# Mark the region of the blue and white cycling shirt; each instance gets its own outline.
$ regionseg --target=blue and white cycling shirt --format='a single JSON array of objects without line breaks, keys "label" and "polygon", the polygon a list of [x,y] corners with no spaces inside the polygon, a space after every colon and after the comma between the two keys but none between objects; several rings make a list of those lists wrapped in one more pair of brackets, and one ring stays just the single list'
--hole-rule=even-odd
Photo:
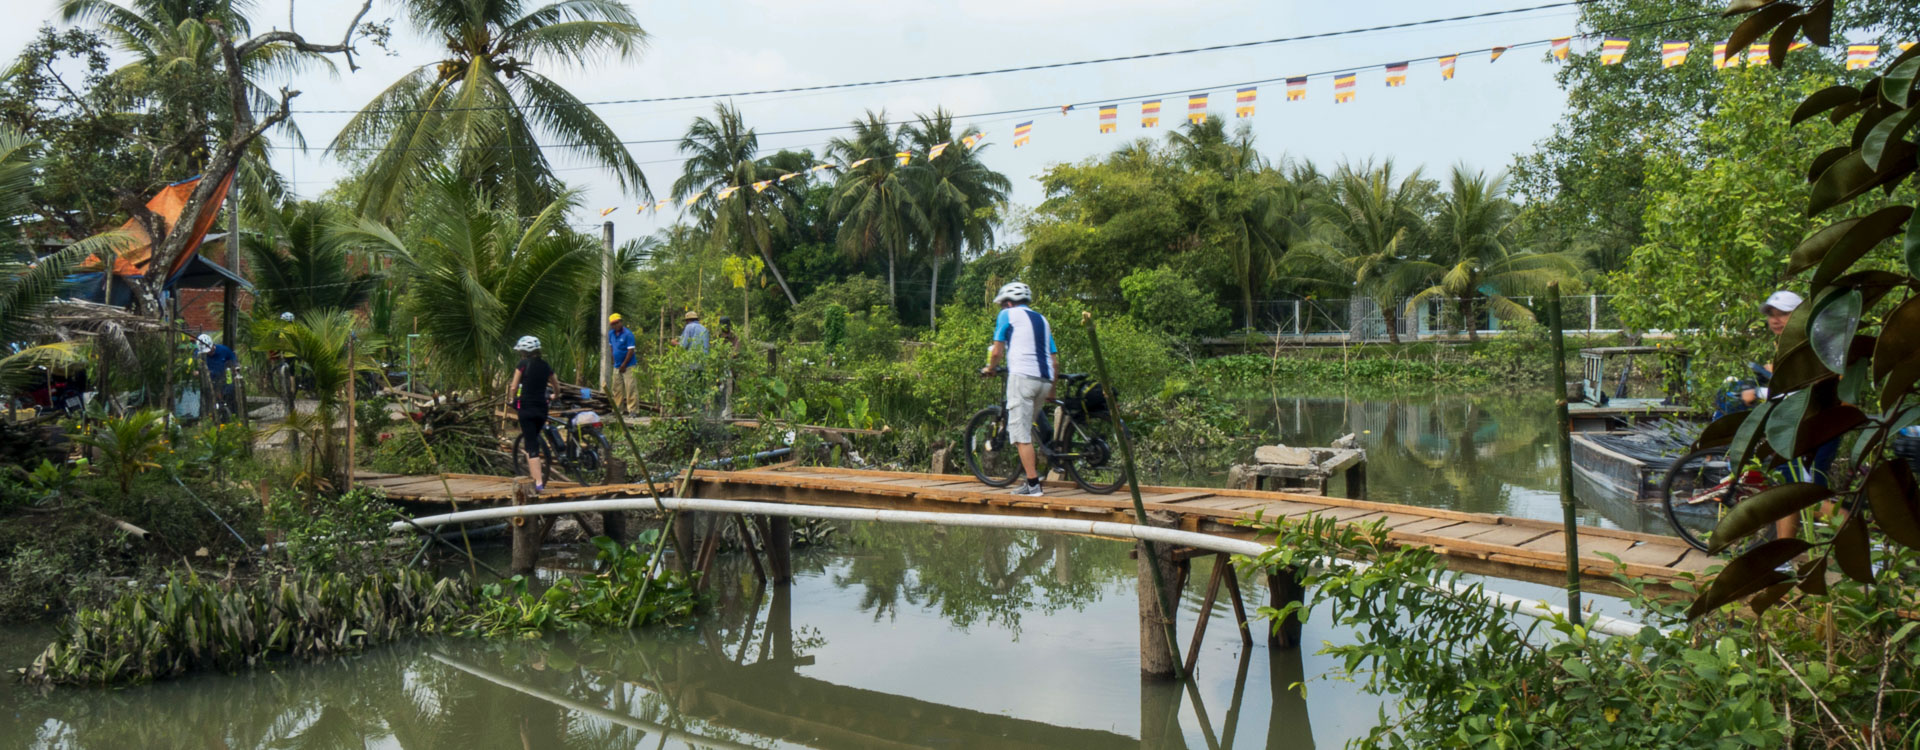
[{"label": "blue and white cycling shirt", "polygon": [[996,320],[994,341],[1007,344],[1006,359],[1010,373],[1049,381],[1054,377],[1048,355],[1058,352],[1052,335],[1050,325],[1043,315],[1022,305],[1001,310]]}]

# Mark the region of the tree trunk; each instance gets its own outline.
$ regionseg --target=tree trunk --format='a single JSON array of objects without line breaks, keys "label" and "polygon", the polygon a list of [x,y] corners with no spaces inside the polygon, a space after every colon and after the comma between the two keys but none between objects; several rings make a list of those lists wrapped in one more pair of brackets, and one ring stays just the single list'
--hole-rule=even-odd
[{"label": "tree trunk", "polygon": [[1380,306],[1390,342],[1394,344],[1400,344],[1398,329],[1398,312],[1390,301],[1388,304]]},{"label": "tree trunk", "polygon": [[1250,278],[1244,287],[1243,285],[1244,330],[1256,330],[1256,326],[1254,318],[1253,306],[1252,283]]},{"label": "tree trunk", "polygon": [[765,236],[756,237],[759,252],[768,269],[772,274],[788,300],[790,306],[797,305],[798,301],[771,255],[769,246]]},{"label": "tree trunk", "polygon": [[1463,296],[1459,302],[1459,313],[1470,342],[1477,342],[1477,320],[1474,313],[1473,299],[1469,296]]},{"label": "tree trunk", "polygon": [[898,309],[896,295],[895,267],[896,263],[896,253],[894,248],[889,247],[887,252],[888,256],[888,283],[889,305],[895,312],[898,316]]},{"label": "tree trunk", "polygon": [[937,304],[941,266],[943,261],[940,257],[936,256],[933,261],[932,268],[932,281],[929,305],[929,330],[937,330]]}]

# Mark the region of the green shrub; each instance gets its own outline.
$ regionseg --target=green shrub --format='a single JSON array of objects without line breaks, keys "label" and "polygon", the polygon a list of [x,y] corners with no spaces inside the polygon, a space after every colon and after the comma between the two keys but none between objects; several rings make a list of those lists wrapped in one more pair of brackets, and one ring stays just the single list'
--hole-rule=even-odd
[{"label": "green shrub", "polygon": [[279,549],[297,569],[316,571],[356,571],[377,568],[404,549],[385,544],[391,536],[387,526],[402,517],[400,511],[386,501],[384,492],[375,489],[357,488],[337,495],[308,496],[289,489],[276,490],[270,495],[267,524],[279,533],[283,546]]},{"label": "green shrub", "polygon": [[1129,316],[1145,328],[1184,338],[1217,331],[1227,324],[1228,312],[1190,279],[1163,264],[1158,269],[1137,271],[1120,280],[1121,292],[1128,305]]},{"label": "green shrub", "polygon": [[[868,276],[858,275],[822,285],[795,305],[788,316],[789,335],[796,340],[817,341],[824,339],[829,308],[839,306],[844,311],[869,311],[877,307],[890,311],[886,282]],[[893,317],[889,311],[887,317]]]}]

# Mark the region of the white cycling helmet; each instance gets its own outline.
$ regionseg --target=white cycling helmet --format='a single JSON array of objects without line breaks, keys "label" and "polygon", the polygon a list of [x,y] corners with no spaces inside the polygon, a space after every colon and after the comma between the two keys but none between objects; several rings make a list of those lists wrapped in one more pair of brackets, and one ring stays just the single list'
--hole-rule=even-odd
[{"label": "white cycling helmet", "polygon": [[521,337],[513,347],[514,351],[523,352],[537,352],[541,350],[541,344],[538,338],[530,335]]},{"label": "white cycling helmet", "polygon": [[1032,293],[1028,285],[1021,282],[1015,281],[1002,286],[994,300],[995,305],[1004,301],[1023,302],[1031,302]]},{"label": "white cycling helmet", "polygon": [[295,318],[294,314],[290,312],[282,312],[279,317],[282,322],[293,322]]},{"label": "white cycling helmet", "polygon": [[196,347],[202,353],[206,353],[211,351],[215,344],[213,337],[208,333],[202,333],[196,337]]}]

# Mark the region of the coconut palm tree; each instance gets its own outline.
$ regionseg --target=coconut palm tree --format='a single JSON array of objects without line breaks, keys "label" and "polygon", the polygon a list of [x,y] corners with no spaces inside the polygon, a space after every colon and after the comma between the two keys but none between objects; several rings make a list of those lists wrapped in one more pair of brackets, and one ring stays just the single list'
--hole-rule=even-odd
[{"label": "coconut palm tree", "polygon": [[863,119],[852,121],[853,136],[831,140],[827,151],[845,165],[835,187],[832,214],[840,223],[837,240],[843,250],[856,258],[864,258],[876,251],[885,252],[888,268],[889,305],[897,306],[897,263],[914,236],[926,236],[929,222],[895,156],[905,146],[904,138],[887,123],[884,112],[868,111]]},{"label": "coconut palm tree", "polygon": [[403,0],[405,12],[423,35],[445,44],[447,58],[412,70],[370,101],[342,129],[328,148],[351,162],[365,158],[358,199],[362,214],[379,218],[398,216],[416,189],[431,181],[434,168],[441,165],[530,214],[558,199],[562,191],[541,144],[543,138],[612,172],[623,189],[644,195],[648,190],[642,170],[610,127],[572,93],[541,70],[586,65],[591,61],[632,59],[642,48],[647,36],[629,9],[618,0],[563,0],[539,6],[519,0]]},{"label": "coconut palm tree", "polygon": [[1312,239],[1304,245],[1306,265],[1320,267],[1352,292],[1370,298],[1381,310],[1390,340],[1398,344],[1399,300],[1417,284],[1423,270],[1410,264],[1416,257],[1432,188],[1417,168],[1403,178],[1396,178],[1391,161],[1379,167],[1344,165],[1327,184],[1327,194],[1313,208]]},{"label": "coconut palm tree", "polygon": [[341,219],[329,205],[313,202],[287,203],[273,210],[256,212],[251,221],[251,231],[242,238],[241,244],[257,287],[255,307],[275,315],[288,311],[300,316],[314,310],[352,310],[365,303],[379,284],[338,233],[331,231]]},{"label": "coconut palm tree", "polygon": [[344,240],[362,244],[393,257],[393,283],[405,289],[402,307],[415,321],[446,376],[456,383],[476,385],[488,394],[505,379],[514,340],[522,335],[548,335],[572,310],[570,302],[594,282],[601,256],[595,239],[567,230],[564,216],[574,205],[573,194],[564,194],[524,223],[510,206],[503,206],[454,171],[442,169],[408,200],[412,219],[406,240],[381,223],[365,218],[342,230]]},{"label": "coconut palm tree", "polygon": [[1310,190],[1267,162],[1256,149],[1251,127],[1244,122],[1230,135],[1219,117],[1196,123],[1191,121],[1166,136],[1177,162],[1195,172],[1214,178],[1199,182],[1198,207],[1204,217],[1203,234],[1226,250],[1236,284],[1240,288],[1245,326],[1254,327],[1253,299],[1278,276],[1283,257],[1304,239],[1309,221],[1304,209]]},{"label": "coconut palm tree", "polygon": [[1470,340],[1477,341],[1477,314],[1483,301],[1501,319],[1532,318],[1532,311],[1512,300],[1512,296],[1545,295],[1548,283],[1577,281],[1579,265],[1572,253],[1530,253],[1514,247],[1513,225],[1519,209],[1506,197],[1506,175],[1489,176],[1456,165],[1449,176],[1450,187],[1433,222],[1434,261],[1412,260],[1408,267],[1438,280],[1412,297],[1406,305],[1407,315],[1413,315],[1418,306],[1432,299],[1455,299],[1458,320],[1466,329]]},{"label": "coconut palm tree", "polygon": [[[679,150],[687,156],[681,177],[674,182],[672,195],[677,202],[698,195],[694,208],[702,225],[711,230],[718,242],[742,245],[733,249],[760,255],[791,305],[799,302],[772,257],[772,240],[786,229],[786,215],[779,203],[790,194],[776,179],[785,171],[757,159],[758,144],[756,132],[745,126],[737,108],[724,103],[715,106],[715,118],[696,117],[679,144]],[[730,194],[723,200],[719,196],[730,188]]]},{"label": "coconut palm tree", "polygon": [[[343,420],[347,388],[351,387],[357,373],[374,370],[370,357],[351,362],[348,353],[349,340],[355,336],[355,318],[349,310],[316,310],[298,318],[294,322],[260,327],[262,347],[287,354],[300,367],[302,376],[310,380],[317,402],[312,413],[291,412],[279,428],[296,431],[305,437],[306,463],[298,483],[313,489],[334,488],[342,478],[344,437],[335,423]],[[362,338],[356,345],[369,349],[377,348],[380,343]]]},{"label": "coconut palm tree", "polygon": [[977,153],[986,145],[967,146],[959,141],[980,132],[972,127],[955,134],[951,113],[941,108],[905,127],[903,133],[917,155],[925,155],[941,144],[947,145],[939,157],[912,161],[907,169],[927,224],[924,244],[932,270],[932,281],[929,299],[929,327],[936,327],[941,267],[967,250],[981,252],[991,248],[1000,217],[997,208],[1005,203],[1012,186],[1006,176],[987,167]]}]

